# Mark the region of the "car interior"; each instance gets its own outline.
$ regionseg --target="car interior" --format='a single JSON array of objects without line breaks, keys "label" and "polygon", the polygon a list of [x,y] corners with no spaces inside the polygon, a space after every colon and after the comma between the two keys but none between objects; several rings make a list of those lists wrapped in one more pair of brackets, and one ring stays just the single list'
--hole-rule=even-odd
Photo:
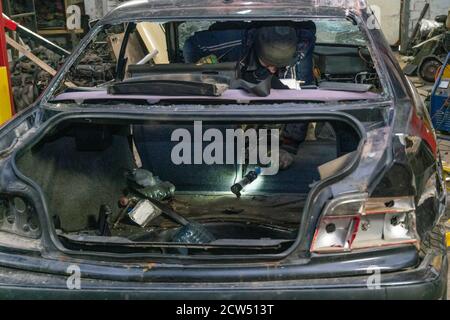
[{"label": "car interior", "polygon": [[[186,63],[183,53],[184,43],[197,32],[224,30],[255,30],[264,26],[292,26],[300,30],[304,21],[237,22],[215,21],[189,21],[160,23],[143,22],[135,24],[117,25],[104,30],[90,44],[71,69],[59,93],[82,88],[107,87],[109,92],[113,94],[194,95],[204,95],[205,91],[214,96],[220,95],[227,89],[241,89],[257,95],[261,94],[259,88],[242,84],[239,63],[235,61],[221,61],[221,57],[213,57],[216,61],[200,61],[192,63]],[[309,21],[316,29],[316,39],[313,54],[313,66],[314,84],[304,85],[295,73],[295,65],[280,70],[278,77],[291,89],[320,89],[337,91],[382,93],[383,89],[364,35],[351,20],[342,19],[333,21]],[[155,89],[159,85],[142,87],[141,82],[158,84],[164,82],[163,88]],[[299,39],[299,48],[306,45]],[[176,80],[184,85],[172,85]],[[67,82],[74,84],[67,88]],[[263,90],[263,96],[269,95]],[[301,59],[298,67],[302,68]]]}]

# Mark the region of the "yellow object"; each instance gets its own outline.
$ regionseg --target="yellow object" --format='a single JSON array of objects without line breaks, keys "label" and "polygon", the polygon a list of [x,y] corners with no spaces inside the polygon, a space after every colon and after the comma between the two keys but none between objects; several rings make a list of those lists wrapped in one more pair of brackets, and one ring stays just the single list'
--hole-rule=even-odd
[{"label": "yellow object", "polygon": [[[450,166],[445,162],[443,162],[443,170],[444,176],[446,183],[447,191],[450,191],[450,183],[446,181],[450,176]],[[447,247],[450,247],[450,232],[447,232],[446,235],[446,239]],[[447,224],[450,225],[450,219]],[[450,206],[450,203],[449,204]]]},{"label": "yellow object", "polygon": [[450,232],[448,232],[447,231],[446,236],[447,247],[450,247]]},{"label": "yellow object", "polygon": [[444,71],[443,76],[442,78],[445,79],[450,79],[450,65],[447,65]]},{"label": "yellow object", "polygon": [[216,64],[218,63],[218,59],[216,55],[210,55],[205,57],[204,57],[200,59],[197,63],[198,64]]},{"label": "yellow object", "polygon": [[0,125],[4,124],[7,121],[12,118],[12,112],[10,95],[9,86],[9,82],[7,68],[5,67],[0,67]]},{"label": "yellow object", "polygon": [[450,177],[450,167],[444,160],[443,162],[443,174],[446,185],[447,191],[450,191],[450,181],[448,181]]}]

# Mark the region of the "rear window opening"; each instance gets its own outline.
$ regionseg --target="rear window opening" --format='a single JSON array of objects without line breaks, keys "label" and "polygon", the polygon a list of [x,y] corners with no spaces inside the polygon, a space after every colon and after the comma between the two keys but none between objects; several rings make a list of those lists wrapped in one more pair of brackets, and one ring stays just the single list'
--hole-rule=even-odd
[{"label": "rear window opening", "polygon": [[[377,68],[377,61],[372,57],[370,41],[354,20],[344,18],[324,19],[317,18],[294,21],[208,21],[204,20],[155,22],[150,21],[104,26],[87,45],[65,74],[59,87],[48,101],[63,103],[71,102],[106,105],[129,100],[131,104],[153,104],[158,102],[199,97],[212,101],[218,99],[232,103],[253,102],[255,97],[275,101],[310,101],[335,102],[380,99],[386,93]],[[274,29],[286,32],[286,28],[292,31],[294,52],[288,63],[284,56],[280,65],[263,60],[278,55],[279,51],[261,47],[260,30]]]},{"label": "rear window opening", "polygon": [[[360,137],[353,127],[341,121],[319,121],[279,123],[211,123],[207,122],[159,123],[91,119],[87,121],[69,120],[60,123],[32,146],[27,147],[16,159],[18,169],[40,186],[48,207],[48,212],[59,239],[67,249],[82,252],[132,253],[194,256],[217,255],[268,254],[282,253],[291,247],[298,237],[307,197],[312,188],[322,181],[342,172],[355,159]],[[259,153],[255,163],[253,159],[256,144]]]}]

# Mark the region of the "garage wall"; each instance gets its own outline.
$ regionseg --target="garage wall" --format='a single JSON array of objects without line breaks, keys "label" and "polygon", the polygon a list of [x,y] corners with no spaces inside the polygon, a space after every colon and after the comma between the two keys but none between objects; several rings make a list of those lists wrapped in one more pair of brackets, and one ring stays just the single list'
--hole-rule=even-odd
[{"label": "garage wall", "polygon": [[[367,0],[369,5],[378,7],[380,11],[374,10],[381,25],[383,31],[391,45],[397,44],[400,38],[401,0],[394,1],[390,0]],[[430,3],[430,8],[425,18],[426,19],[434,20],[435,17],[439,15],[446,15],[450,8],[450,0],[409,0],[410,6],[410,18],[407,25],[409,36],[413,31],[415,26],[426,3]]]},{"label": "garage wall", "polygon": [[400,40],[400,19],[401,3],[400,1],[384,0],[368,0],[368,2],[376,16],[387,39],[390,45],[396,45]]},{"label": "garage wall", "polygon": [[105,15],[111,10],[123,2],[128,1],[126,0],[84,0],[86,14],[89,15],[89,16],[91,20],[98,19],[102,18]]},{"label": "garage wall", "polygon": [[426,3],[430,3],[430,9],[425,17],[427,19],[434,20],[435,17],[439,15],[446,15],[450,9],[450,0],[411,0],[410,7],[410,16],[409,31],[411,35],[414,27],[417,23],[421,13]]}]

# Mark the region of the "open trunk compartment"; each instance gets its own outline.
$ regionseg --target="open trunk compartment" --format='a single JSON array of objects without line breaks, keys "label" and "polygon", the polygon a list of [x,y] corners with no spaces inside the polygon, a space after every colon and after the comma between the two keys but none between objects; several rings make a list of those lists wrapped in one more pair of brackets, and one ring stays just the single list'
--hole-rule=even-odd
[{"label": "open trunk compartment", "polygon": [[[339,120],[315,121],[299,121],[287,123],[202,123],[202,133],[213,128],[225,134],[226,130],[255,129],[259,140],[266,132],[259,129],[279,130],[280,157],[288,153],[293,160],[289,167],[273,175],[264,175],[265,167],[258,164],[204,164],[174,164],[173,151],[181,140],[172,141],[176,129],[191,133],[191,160],[195,163],[196,133],[192,122],[177,123],[83,118],[61,121],[38,140],[23,149],[16,157],[16,164],[19,171],[39,186],[47,203],[48,212],[59,240],[69,250],[84,252],[174,254],[178,255],[269,254],[281,253],[291,247],[298,237],[308,193],[323,179],[340,173],[353,161],[360,142],[360,135],[353,126]],[[230,191],[231,187],[249,173],[257,170],[264,170],[238,197]],[[292,131],[309,128],[306,141],[292,140]],[[230,141],[223,142],[225,160]],[[212,142],[204,141],[200,145],[203,151]],[[184,222],[171,218],[171,214],[179,215]],[[142,191],[143,184],[150,188]],[[250,152],[246,142],[246,153]]]}]

